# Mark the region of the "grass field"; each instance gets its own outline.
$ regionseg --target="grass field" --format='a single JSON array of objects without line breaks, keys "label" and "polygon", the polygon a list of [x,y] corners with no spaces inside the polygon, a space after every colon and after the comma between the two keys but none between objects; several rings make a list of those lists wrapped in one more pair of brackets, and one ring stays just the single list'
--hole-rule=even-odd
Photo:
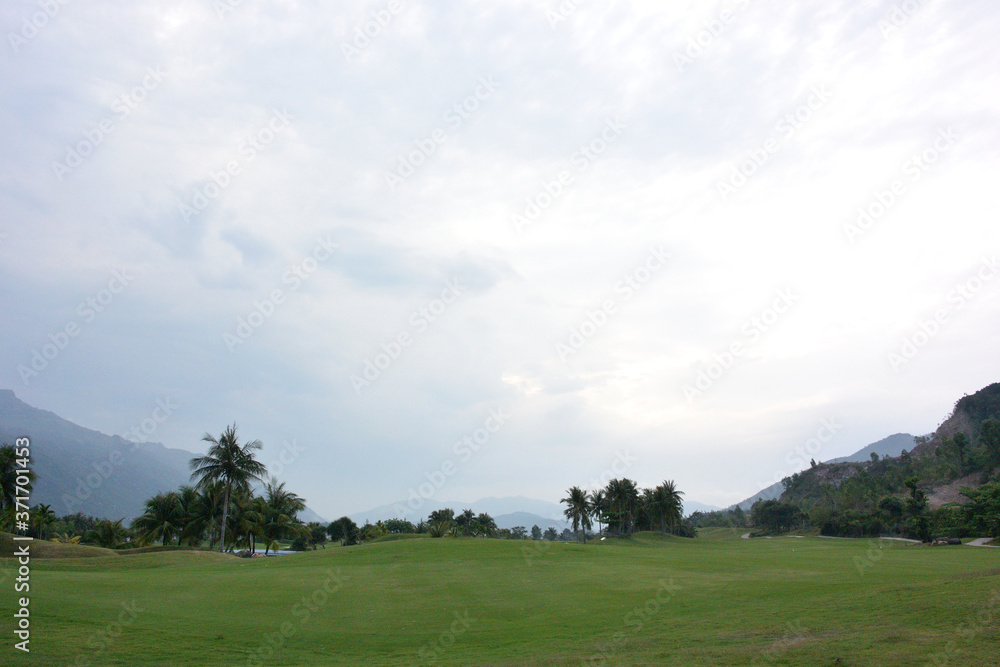
[{"label": "grass field", "polygon": [[632,540],[579,545],[468,539],[407,539],[265,559],[239,559],[212,553],[188,551],[32,559],[31,568],[31,655],[13,650],[14,560],[0,558],[0,613],[6,621],[0,665],[213,664],[662,665],[917,665],[921,664],[996,665],[1000,662],[1000,550],[961,546],[936,548],[883,541],[804,539],[743,540],[729,531],[715,529],[692,540],[641,534]]}]

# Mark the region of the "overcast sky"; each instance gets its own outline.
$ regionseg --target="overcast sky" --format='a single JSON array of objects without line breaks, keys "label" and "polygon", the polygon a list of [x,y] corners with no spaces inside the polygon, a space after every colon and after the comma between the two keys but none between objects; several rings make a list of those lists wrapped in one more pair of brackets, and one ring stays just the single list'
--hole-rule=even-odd
[{"label": "overcast sky", "polygon": [[262,438],[271,467],[327,518],[399,500],[434,479],[439,501],[522,495],[558,502],[567,487],[620,473],[648,486],[673,478],[689,500],[725,506],[816,460],[848,454],[894,432],[931,432],[961,396],[1000,379],[1000,228],[997,217],[1000,8],[993,1],[619,2],[248,2],[119,3],[7,1],[0,10],[0,295],[3,311],[0,382],[27,402],[104,433],[125,435],[170,411],[145,438],[202,452],[201,436],[236,421],[244,438]]}]

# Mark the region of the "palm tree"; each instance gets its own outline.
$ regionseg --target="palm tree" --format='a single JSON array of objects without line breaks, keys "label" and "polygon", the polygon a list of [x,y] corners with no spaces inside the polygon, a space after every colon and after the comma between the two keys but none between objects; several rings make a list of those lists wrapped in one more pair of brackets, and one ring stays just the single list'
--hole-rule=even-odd
[{"label": "palm tree", "polygon": [[33,525],[37,531],[39,539],[45,540],[44,532],[46,527],[52,524],[55,520],[55,514],[49,505],[43,504],[39,504],[35,509],[32,519]]},{"label": "palm tree", "polygon": [[[18,486],[17,479],[19,475],[17,471],[23,468],[18,462],[17,451],[15,447],[5,443],[0,449],[0,528],[8,528],[13,530],[16,511],[16,501]],[[35,472],[31,471],[27,475],[29,484],[20,486],[25,491],[31,491],[32,483],[36,478]]]},{"label": "palm tree", "polygon": [[240,445],[235,424],[226,428],[218,440],[207,432],[202,440],[212,444],[205,456],[192,458],[190,464],[193,470],[191,480],[197,479],[199,487],[218,481],[224,483],[223,515],[221,525],[220,551],[226,551],[225,536],[230,500],[233,491],[248,490],[251,481],[263,481],[263,477],[266,473],[266,467],[255,459],[254,450],[260,450],[263,446],[260,440],[255,440],[245,445]]},{"label": "palm tree", "polygon": [[128,534],[127,529],[122,525],[123,519],[120,519],[113,522],[105,519],[98,522],[93,530],[88,533],[86,541],[95,543],[102,547],[113,549],[125,542]]},{"label": "palm tree", "polygon": [[145,542],[154,542],[159,540],[164,547],[176,536],[180,545],[181,533],[185,526],[183,522],[184,516],[181,500],[176,491],[167,493],[160,493],[146,501],[144,514],[132,521],[132,529],[139,531],[139,539]]},{"label": "palm tree", "polygon": [[583,528],[583,541],[586,542],[586,532],[591,526],[590,517],[591,511],[587,493],[578,486],[574,486],[567,490],[568,496],[560,501],[567,504],[567,508],[564,512],[564,516],[572,522],[573,530],[576,534],[581,525]]},{"label": "palm tree", "polygon": [[615,522],[618,534],[631,534],[632,530],[635,510],[639,500],[638,489],[634,481],[627,478],[619,479],[615,478],[610,481],[606,490],[611,515]]},{"label": "palm tree", "polygon": [[672,531],[675,523],[683,519],[683,503],[681,499],[683,492],[678,490],[674,481],[670,480],[664,482],[653,491],[653,505],[660,519],[661,527],[661,533],[666,534],[666,526],[668,522]]},{"label": "palm tree", "polygon": [[296,520],[296,514],[305,509],[305,500],[292,492],[285,490],[283,481],[280,483],[272,477],[266,488],[264,497],[260,499],[261,504],[259,510],[263,516],[263,534],[265,538],[265,556],[268,551],[278,540],[288,536],[305,536],[309,532],[307,528]]},{"label": "palm tree", "polygon": [[591,515],[599,523],[599,534],[603,533],[602,519],[606,510],[607,502],[605,490],[599,489],[592,492],[589,499]]},{"label": "palm tree", "polygon": [[264,514],[263,509],[263,499],[254,497],[249,488],[233,494],[233,513],[230,519],[233,529],[234,543],[238,546],[244,539],[247,547],[253,554],[257,535],[263,537]]}]

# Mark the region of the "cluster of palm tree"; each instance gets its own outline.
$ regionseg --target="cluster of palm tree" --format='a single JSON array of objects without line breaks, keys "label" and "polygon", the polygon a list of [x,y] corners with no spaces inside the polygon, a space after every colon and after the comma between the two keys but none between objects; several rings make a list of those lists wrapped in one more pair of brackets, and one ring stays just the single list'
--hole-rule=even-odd
[{"label": "cluster of palm tree", "polygon": [[203,484],[198,488],[183,485],[178,491],[158,494],[146,501],[144,514],[132,521],[131,528],[142,544],[159,543],[165,546],[175,540],[178,545],[196,546],[207,540],[210,550],[218,543],[221,550],[231,550],[242,546],[254,553],[259,539],[265,546],[265,554],[281,540],[307,535],[308,530],[294,517],[306,507],[303,499],[286,489],[284,484],[273,479],[265,485],[262,495],[254,495],[252,488],[238,488],[230,494],[230,507],[225,506],[225,487],[223,481],[214,481]]},{"label": "cluster of palm tree", "polygon": [[428,518],[427,531],[432,537],[439,537],[449,534],[456,536],[479,537],[494,537],[498,532],[498,528],[494,519],[487,513],[481,513],[477,515],[469,508],[456,515],[453,509],[446,508],[431,512]]},{"label": "cluster of palm tree", "polygon": [[255,495],[253,485],[265,482],[266,467],[256,460],[256,452],[263,447],[259,440],[240,445],[235,424],[226,428],[219,438],[206,434],[202,439],[211,444],[206,455],[191,460],[193,486],[183,486],[177,491],[161,493],[146,501],[144,514],[133,521],[132,528],[141,543],[159,543],[166,545],[176,539],[178,545],[197,545],[207,540],[211,550],[217,542],[221,552],[244,546],[254,553],[258,540],[264,541],[265,554],[281,540],[309,536],[309,529],[295,518],[305,507],[305,501],[273,478],[265,484],[262,495]]},{"label": "cluster of palm tree", "polygon": [[598,533],[607,533],[618,536],[629,536],[636,530],[660,530],[664,535],[683,520],[683,492],[678,490],[674,481],[665,481],[656,487],[640,489],[634,480],[626,478],[611,480],[605,488],[595,490],[589,493],[577,486],[568,489],[566,498],[560,501],[568,506],[563,513],[571,523],[573,531],[586,541],[587,531],[593,527],[592,519],[598,523]]}]

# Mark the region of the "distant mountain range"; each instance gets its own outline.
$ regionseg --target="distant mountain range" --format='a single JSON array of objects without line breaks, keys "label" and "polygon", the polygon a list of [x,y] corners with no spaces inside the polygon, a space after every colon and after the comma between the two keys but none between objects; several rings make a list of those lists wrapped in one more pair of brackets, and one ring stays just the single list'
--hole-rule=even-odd
[{"label": "distant mountain range", "polygon": [[[176,490],[179,486],[190,483],[190,459],[198,454],[185,450],[169,448],[160,443],[137,443],[81,427],[50,412],[32,407],[18,399],[13,391],[0,389],[0,443],[13,444],[16,438],[28,436],[32,444],[33,471],[38,475],[31,496],[31,503],[48,504],[58,516],[80,512],[101,518],[130,520],[142,514],[145,501],[159,492]],[[323,520],[308,509],[298,516],[304,521]]]},{"label": "distant mountain range", "polygon": [[415,523],[427,518],[432,511],[449,508],[459,513],[466,509],[470,509],[477,514],[486,512],[493,517],[499,528],[512,528],[518,526],[523,526],[530,529],[535,524],[544,530],[549,527],[556,528],[560,532],[569,525],[564,519],[562,506],[558,504],[524,497],[489,497],[472,502],[442,501],[431,499],[415,499],[408,503],[403,501],[374,508],[370,510],[350,515],[351,519],[360,525],[394,518],[405,519]]},{"label": "distant mountain range", "polygon": [[[914,435],[903,433],[898,433],[868,445],[849,456],[832,459],[824,463],[857,462],[863,462],[871,460],[871,454],[877,454],[880,458],[884,456],[897,457],[905,450],[912,451],[917,444]],[[759,500],[770,500],[779,498],[784,491],[784,483],[779,481],[727,509],[733,509],[738,506],[745,511],[749,511],[753,504]]]}]

